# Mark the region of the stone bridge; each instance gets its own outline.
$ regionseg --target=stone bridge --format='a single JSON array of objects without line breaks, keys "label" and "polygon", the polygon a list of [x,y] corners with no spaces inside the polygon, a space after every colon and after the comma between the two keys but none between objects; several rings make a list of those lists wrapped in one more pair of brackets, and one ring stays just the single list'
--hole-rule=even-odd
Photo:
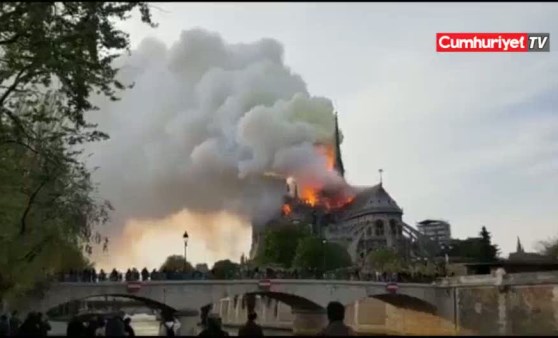
[{"label": "stone bridge", "polygon": [[[489,335],[500,334],[541,335],[558,334],[558,271],[552,272],[509,274],[501,278],[489,275],[448,278],[435,284],[398,283],[398,289],[389,293],[386,283],[379,282],[324,280],[269,280],[270,284],[265,286],[260,280],[197,280],[140,282],[141,287],[131,291],[129,283],[117,282],[83,283],[55,283],[42,297],[27,302],[35,310],[45,312],[57,306],[73,300],[84,300],[88,298],[108,295],[126,297],[142,301],[149,306],[172,310],[186,328],[194,328],[199,320],[199,309],[210,304],[217,304],[224,298],[247,295],[264,295],[268,298],[288,305],[292,310],[292,327],[294,331],[322,327],[325,319],[323,311],[330,301],[339,301],[354,312],[354,318],[370,319],[384,315],[386,327],[394,328],[403,325],[397,332],[405,334],[417,334],[416,329],[430,328],[443,322],[447,330],[457,333]],[[398,309],[399,315],[386,310],[383,314],[376,310],[361,317],[350,308],[367,300],[380,300],[392,309]],[[182,331],[181,334],[192,334],[194,331]],[[436,334],[429,332],[423,332],[419,334]],[[400,318],[405,312],[405,320]]]},{"label": "stone bridge", "polygon": [[[324,309],[330,301],[338,301],[347,306],[363,299],[374,297],[397,306],[416,308],[420,310],[452,317],[448,310],[452,310],[450,294],[432,284],[399,283],[396,290],[388,291],[386,282],[345,281],[333,280],[271,280],[267,285],[258,280],[195,280],[173,281],[123,282],[105,282],[95,283],[71,282],[55,283],[38,299],[31,300],[27,303],[32,306],[32,310],[46,312],[57,306],[73,301],[102,296],[114,296],[125,297],[142,301],[149,306],[171,311],[179,318],[183,325],[192,329],[181,334],[193,334],[193,328],[199,319],[198,310],[210,304],[217,304],[224,298],[242,297],[244,295],[264,295],[268,298],[285,304],[291,307],[294,318],[293,328],[299,325],[321,327],[325,322]],[[131,288],[132,284],[137,288]]]},{"label": "stone bridge", "polygon": [[[45,312],[59,305],[75,300],[81,300],[105,295],[126,297],[143,301],[149,306],[176,311],[183,309],[199,309],[207,305],[218,303],[221,299],[249,294],[265,294],[267,298],[275,299],[288,305],[295,309],[306,310],[324,309],[330,301],[338,301],[346,305],[351,304],[358,300],[370,297],[379,297],[389,302],[394,298],[412,299],[417,302],[431,307],[433,311],[437,307],[440,289],[430,284],[398,284],[395,293],[388,292],[386,283],[378,282],[323,280],[269,280],[270,286],[264,285],[257,280],[185,280],[183,281],[156,281],[124,283],[120,282],[85,283],[81,282],[71,283],[54,283],[41,300],[33,302],[35,309]],[[137,285],[137,289],[131,290],[130,284]]]}]

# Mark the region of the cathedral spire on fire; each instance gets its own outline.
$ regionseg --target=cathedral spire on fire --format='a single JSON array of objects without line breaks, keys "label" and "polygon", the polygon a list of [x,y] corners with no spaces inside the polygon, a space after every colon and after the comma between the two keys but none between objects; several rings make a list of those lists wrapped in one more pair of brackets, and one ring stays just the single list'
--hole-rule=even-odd
[{"label": "cathedral spire on fire", "polygon": [[343,177],[344,177],[345,171],[344,166],[342,160],[340,144],[340,135],[338,121],[338,115],[336,111],[335,116],[335,132],[334,130],[335,136],[335,165],[334,169]]}]

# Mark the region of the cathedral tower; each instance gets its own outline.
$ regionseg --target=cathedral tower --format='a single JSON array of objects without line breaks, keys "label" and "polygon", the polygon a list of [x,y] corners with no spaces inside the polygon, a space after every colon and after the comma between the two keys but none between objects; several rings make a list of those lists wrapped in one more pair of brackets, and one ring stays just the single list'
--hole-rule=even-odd
[{"label": "cathedral tower", "polygon": [[345,171],[344,166],[342,160],[340,144],[341,140],[340,139],[340,135],[338,123],[338,117],[336,112],[335,114],[335,129],[334,133],[335,139],[335,164],[334,169],[343,177],[344,177]]}]

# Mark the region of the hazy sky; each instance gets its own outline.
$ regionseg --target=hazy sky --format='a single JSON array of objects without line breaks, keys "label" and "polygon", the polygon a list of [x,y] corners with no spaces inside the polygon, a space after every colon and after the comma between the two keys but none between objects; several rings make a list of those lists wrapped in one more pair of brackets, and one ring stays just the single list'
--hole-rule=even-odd
[{"label": "hazy sky", "polygon": [[[450,221],[454,237],[475,236],[485,224],[505,254],[514,250],[517,235],[527,249],[535,249],[538,241],[558,235],[558,114],[554,108],[558,102],[558,59],[554,51],[554,37],[558,32],[558,4],[550,3],[453,3],[449,4],[316,3],[275,4],[271,3],[155,3],[153,13],[159,28],[152,29],[140,23],[131,21],[122,25],[130,34],[134,48],[145,37],[156,37],[171,46],[185,29],[200,28],[218,33],[229,43],[248,43],[264,38],[273,38],[284,45],[285,63],[304,78],[310,93],[331,99],[339,113],[340,124],[345,136],[342,148],[348,180],[354,185],[370,185],[378,182],[378,169],[383,167],[385,187],[404,210],[404,220],[412,225],[425,218],[441,218]],[[549,32],[551,36],[551,53],[439,54],[435,52],[435,32]]]}]

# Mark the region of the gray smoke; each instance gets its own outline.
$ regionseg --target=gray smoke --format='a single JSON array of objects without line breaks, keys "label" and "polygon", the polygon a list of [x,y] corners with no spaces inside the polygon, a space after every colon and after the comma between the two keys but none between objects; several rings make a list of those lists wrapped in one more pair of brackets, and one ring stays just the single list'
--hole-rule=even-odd
[{"label": "gray smoke", "polygon": [[340,178],[325,167],[325,158],[316,152],[313,145],[317,142],[332,143],[334,123],[332,103],[327,99],[308,95],[305,82],[283,63],[283,47],[276,40],[264,39],[250,44],[227,44],[219,35],[197,29],[182,32],[178,41],[169,48],[155,39],[145,39],[131,55],[118,60],[120,80],[125,83],[135,83],[134,87],[122,93],[120,102],[108,102],[96,97],[100,110],[91,114],[90,118],[112,137],[109,141],[93,145],[92,166],[100,166],[95,174],[102,196],[110,200],[116,208],[115,223],[131,219],[158,219],[185,209],[198,213],[225,211],[262,220],[279,211],[286,184],[269,175],[293,176],[300,181],[339,182]]}]

